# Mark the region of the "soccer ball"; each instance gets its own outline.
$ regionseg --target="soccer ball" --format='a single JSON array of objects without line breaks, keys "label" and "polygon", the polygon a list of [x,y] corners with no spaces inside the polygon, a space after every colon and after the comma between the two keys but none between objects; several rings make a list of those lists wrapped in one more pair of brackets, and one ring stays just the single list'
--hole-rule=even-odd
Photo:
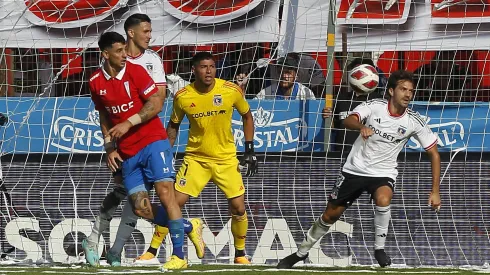
[{"label": "soccer ball", "polygon": [[348,79],[349,83],[354,90],[359,93],[364,94],[368,94],[374,91],[378,86],[379,80],[379,76],[375,68],[368,64],[362,64],[355,67],[350,71],[348,75]]}]

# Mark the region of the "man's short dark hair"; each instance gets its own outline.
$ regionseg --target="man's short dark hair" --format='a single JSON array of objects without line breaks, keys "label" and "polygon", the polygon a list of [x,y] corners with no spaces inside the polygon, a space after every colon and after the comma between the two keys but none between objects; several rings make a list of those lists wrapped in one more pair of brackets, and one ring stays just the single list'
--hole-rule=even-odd
[{"label": "man's short dark hair", "polygon": [[214,60],[213,55],[209,52],[197,52],[192,58],[192,65],[194,66],[198,64],[203,60]]},{"label": "man's short dark hair", "polygon": [[278,59],[276,63],[280,70],[284,70],[293,71],[297,73],[299,65],[299,61],[293,57],[294,55],[290,53],[288,56],[284,57]]},{"label": "man's short dark hair", "polygon": [[352,60],[347,67],[347,70],[350,71],[356,67],[363,64],[367,64],[372,66],[375,67],[373,60],[370,58],[356,58]]},{"label": "man's short dark hair", "polygon": [[99,48],[102,51],[106,50],[112,47],[112,45],[116,43],[120,43],[125,44],[126,42],[125,38],[120,34],[116,32],[104,32],[100,37],[98,42]]},{"label": "man's short dark hair", "polygon": [[391,73],[389,77],[387,85],[387,89],[391,89],[389,88],[395,89],[397,85],[398,85],[400,81],[409,81],[413,84],[414,83],[413,74],[410,72],[403,70],[398,70],[396,71]]},{"label": "man's short dark hair", "polygon": [[130,28],[137,26],[141,23],[146,22],[151,24],[151,20],[148,15],[139,13],[134,13],[136,14],[133,14],[126,19],[124,23],[124,29],[126,33],[127,33]]}]

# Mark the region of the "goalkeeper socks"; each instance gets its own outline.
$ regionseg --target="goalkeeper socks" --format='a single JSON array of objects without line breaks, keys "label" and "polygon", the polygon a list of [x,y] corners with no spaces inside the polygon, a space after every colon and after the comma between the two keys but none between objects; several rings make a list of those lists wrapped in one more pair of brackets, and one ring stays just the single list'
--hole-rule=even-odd
[{"label": "goalkeeper socks", "polygon": [[331,224],[329,224],[324,221],[323,220],[321,216],[313,225],[308,231],[305,238],[300,246],[300,247],[296,253],[300,258],[304,258],[315,243],[322,237],[326,234],[331,226]]},{"label": "goalkeeper socks", "polygon": [[138,218],[133,212],[128,200],[124,205],[121,217],[121,221],[118,228],[115,241],[111,249],[112,252],[116,254],[121,254],[124,246],[127,241],[130,237],[136,226]]},{"label": "goalkeeper socks", "polygon": [[[232,215],[231,230],[232,234],[234,238],[234,245],[236,250],[244,250],[245,248],[245,244],[246,236],[248,228],[248,220],[246,212],[243,216]],[[235,257],[237,257],[236,254]]]},{"label": "goalkeeper socks", "polygon": [[184,241],[184,229],[183,218],[179,218],[181,219],[174,220],[170,220],[168,221],[170,234],[173,247],[173,252],[172,254],[180,258],[180,259],[184,259],[183,245]]},{"label": "goalkeeper socks", "polygon": [[376,205],[375,210],[374,220],[375,232],[375,250],[382,249],[384,249],[390,220],[391,216],[391,211],[390,206],[381,207]]},{"label": "goalkeeper socks", "polygon": [[167,212],[165,208],[163,206],[159,205],[158,204],[157,211],[154,215],[154,219],[153,222],[157,225],[165,227],[167,227],[169,223],[168,218]]},{"label": "goalkeeper socks", "polygon": [[151,253],[156,256],[158,249],[162,243],[166,236],[169,232],[168,228],[157,225],[156,224],[155,229],[150,245],[149,250],[148,248],[147,252]]}]

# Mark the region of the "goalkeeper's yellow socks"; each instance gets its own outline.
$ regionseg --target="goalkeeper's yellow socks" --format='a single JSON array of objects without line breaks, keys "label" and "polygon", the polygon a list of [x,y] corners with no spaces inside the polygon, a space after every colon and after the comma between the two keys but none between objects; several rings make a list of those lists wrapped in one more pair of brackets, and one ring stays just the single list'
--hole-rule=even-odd
[{"label": "goalkeeper's yellow socks", "polygon": [[150,246],[147,252],[151,253],[156,256],[157,254],[158,249],[161,245],[163,241],[166,237],[170,230],[166,227],[164,227],[157,225],[156,224],[154,233],[151,242]]},{"label": "goalkeeper's yellow socks", "polygon": [[[246,212],[243,216],[232,215],[231,229],[234,239],[234,244],[236,252],[236,253],[243,254],[244,257],[245,244],[246,236],[248,228],[248,220]],[[237,255],[234,256],[237,257]]]}]

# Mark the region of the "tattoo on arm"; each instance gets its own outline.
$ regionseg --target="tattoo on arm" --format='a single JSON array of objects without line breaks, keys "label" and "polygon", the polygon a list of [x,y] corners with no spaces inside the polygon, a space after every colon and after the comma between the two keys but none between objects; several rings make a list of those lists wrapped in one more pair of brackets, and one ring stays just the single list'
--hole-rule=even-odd
[{"label": "tattoo on arm", "polygon": [[144,105],[138,114],[140,115],[142,122],[145,122],[152,118],[156,115],[162,110],[163,104],[165,97],[165,92],[159,89],[160,90],[148,98]]}]

